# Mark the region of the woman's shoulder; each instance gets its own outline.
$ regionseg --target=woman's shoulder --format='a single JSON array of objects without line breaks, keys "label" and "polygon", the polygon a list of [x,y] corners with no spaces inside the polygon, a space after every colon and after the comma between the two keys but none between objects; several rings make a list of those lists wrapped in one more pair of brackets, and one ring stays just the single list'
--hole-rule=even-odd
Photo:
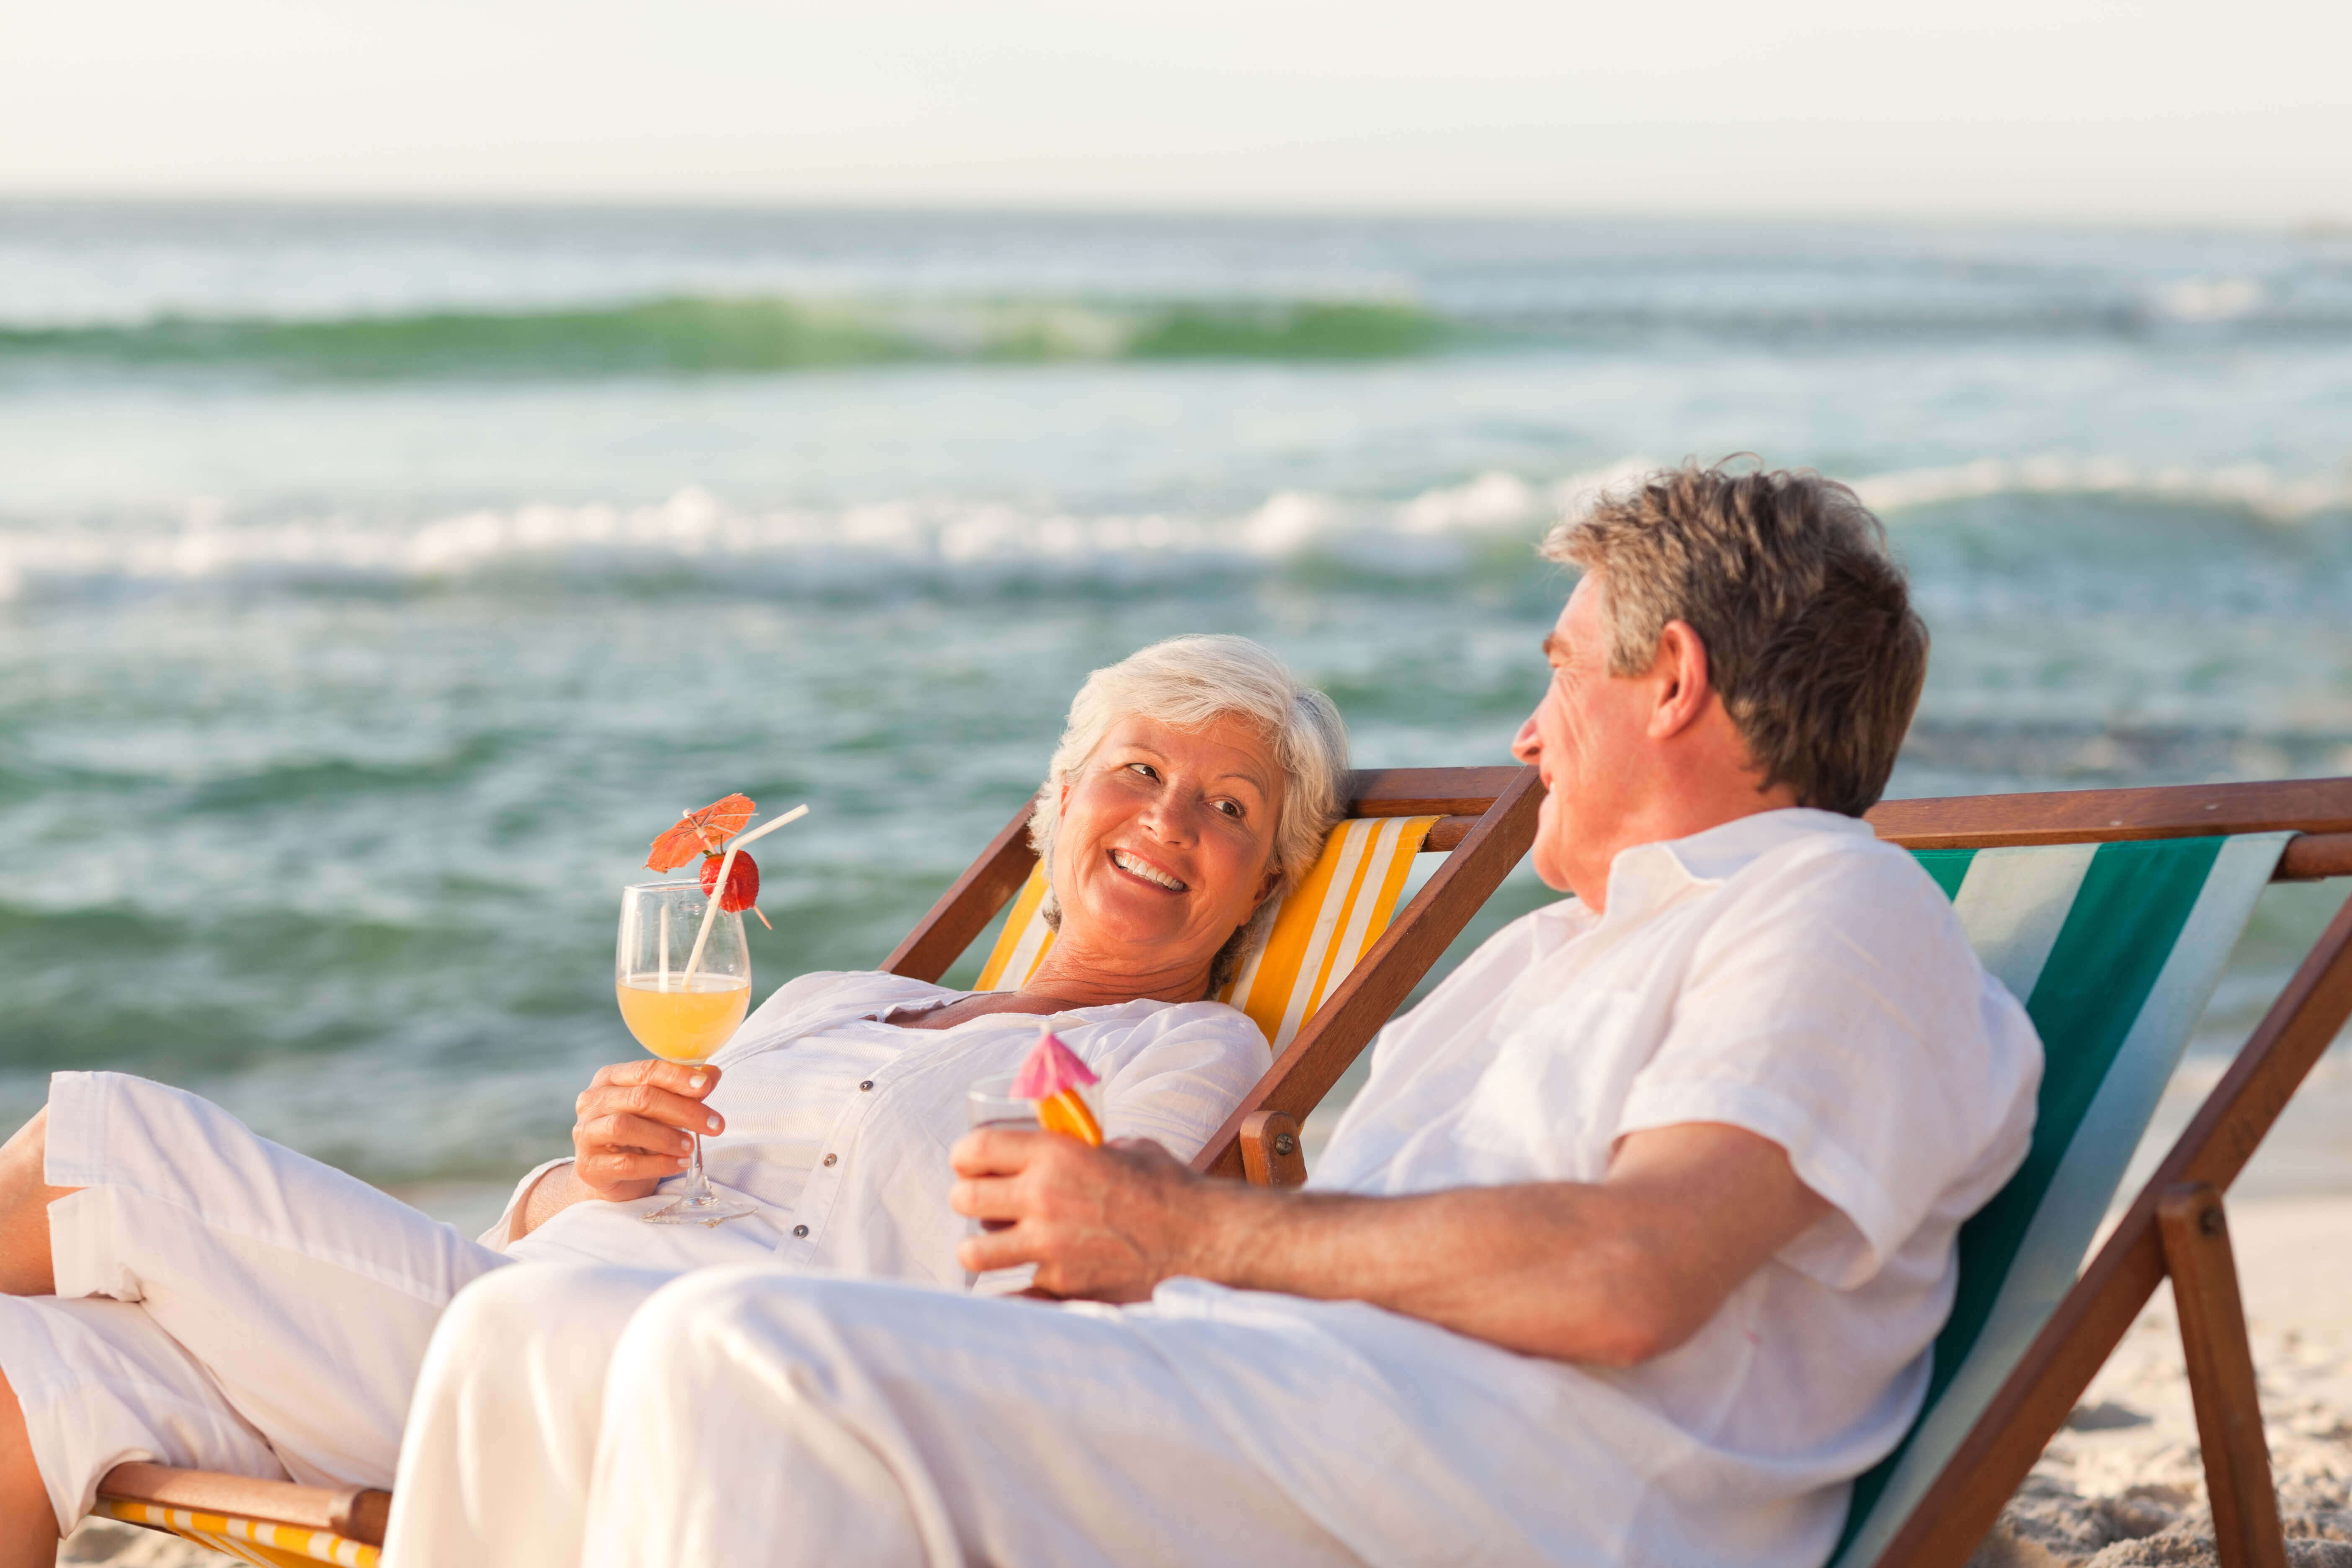
[{"label": "woman's shoulder", "polygon": [[787,981],[768,996],[739,1029],[734,1045],[801,1033],[818,1018],[837,1019],[932,996],[956,994],[934,984],[878,971],[808,972]]},{"label": "woman's shoulder", "polygon": [[908,996],[947,993],[947,989],[935,984],[882,971],[808,972],[788,981],[769,997],[769,1005],[781,1000],[792,1005],[804,1005],[823,1000],[840,1000],[856,996],[898,999]]},{"label": "woman's shoulder", "polygon": [[1209,999],[1181,1003],[1139,999],[1108,1007],[1085,1009],[1080,1015],[1101,1048],[1167,1039],[1179,1036],[1196,1040],[1229,1040],[1237,1046],[1265,1049],[1265,1036],[1247,1015],[1227,1004]]}]

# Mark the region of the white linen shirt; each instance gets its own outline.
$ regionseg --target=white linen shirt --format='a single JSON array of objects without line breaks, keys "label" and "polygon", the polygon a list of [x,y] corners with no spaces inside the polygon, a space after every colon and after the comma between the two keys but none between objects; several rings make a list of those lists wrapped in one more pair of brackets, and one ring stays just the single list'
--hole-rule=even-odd
[{"label": "white linen shirt", "polygon": [[529,1174],[484,1242],[520,1259],[619,1262],[674,1268],[761,1260],[963,1288],[967,1278],[953,1256],[968,1225],[948,1206],[949,1149],[967,1130],[966,1093],[980,1078],[1013,1072],[1047,1026],[1099,1077],[1105,1137],[1149,1137],[1190,1161],[1266,1070],[1271,1056],[1264,1036],[1244,1013],[1214,1001],[1178,1004],[1142,1000],[1045,1015],[992,1013],[939,1031],[880,1021],[921,1013],[970,994],[883,972],[806,973],[777,989],[712,1059],[723,1074],[707,1103],[725,1118],[725,1133],[704,1139],[706,1171],[714,1186],[757,1205],[757,1214],[719,1226],[646,1226],[636,1216],[674,1199],[682,1176],[651,1197],[628,1203],[579,1202],[517,1242],[502,1245],[514,1204],[549,1165]]},{"label": "white linen shirt", "polygon": [[[1449,1375],[1472,1377],[1511,1418],[1438,1423],[1424,1463],[1460,1477],[1541,1542],[1552,1510],[1573,1506],[1581,1540],[1615,1540],[1614,1562],[1819,1563],[1841,1528],[1846,1481],[1888,1452],[1916,1415],[1957,1279],[1957,1227],[2006,1182],[2028,1150],[2041,1067],[2040,1044],[2021,1006],[1977,962],[1945,897],[1906,852],[1878,842],[1861,820],[1805,809],[1754,815],[1681,840],[1626,849],[1612,863],[1604,916],[1570,899],[1524,917],[1496,935],[1377,1042],[1369,1083],[1347,1110],[1308,1186],[1387,1194],[1530,1181],[1600,1182],[1622,1137],[1676,1123],[1729,1122],[1773,1141],[1833,1210],[1747,1280],[1689,1342],[1622,1372],[1525,1358],[1363,1307],[1299,1312],[1371,1365],[1445,1363]],[[1233,1297],[1188,1280],[1158,1295],[1162,1310],[1288,1315],[1283,1297]],[[1294,1480],[1304,1498],[1327,1485],[1307,1466]],[[1320,1499],[1335,1520],[1365,1500]]]}]

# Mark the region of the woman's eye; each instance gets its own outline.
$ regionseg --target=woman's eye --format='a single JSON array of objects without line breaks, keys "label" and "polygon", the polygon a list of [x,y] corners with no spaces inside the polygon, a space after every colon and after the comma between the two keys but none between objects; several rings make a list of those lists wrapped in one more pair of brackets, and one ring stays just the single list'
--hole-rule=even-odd
[{"label": "woman's eye", "polygon": [[1222,801],[1215,804],[1214,809],[1239,819],[1244,813],[1238,803],[1230,801]]},{"label": "woman's eye", "polygon": [[1129,764],[1129,770],[1143,777],[1154,778],[1158,776],[1155,771],[1148,764],[1137,763]]}]

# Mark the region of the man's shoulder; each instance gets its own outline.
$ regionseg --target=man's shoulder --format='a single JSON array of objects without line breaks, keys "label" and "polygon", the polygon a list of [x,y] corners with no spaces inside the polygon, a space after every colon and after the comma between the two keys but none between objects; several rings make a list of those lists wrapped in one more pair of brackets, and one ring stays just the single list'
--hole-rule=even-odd
[{"label": "man's shoulder", "polygon": [[1844,973],[1853,978],[1899,973],[1907,987],[1924,985],[1941,1005],[1955,1005],[1984,981],[1982,966],[1946,889],[1906,850],[1864,833],[1794,834],[1723,881],[1693,957],[1703,967],[1716,955],[1739,954],[1746,973],[1759,961],[1769,967],[1784,960],[1793,972]]},{"label": "man's shoulder", "polygon": [[1481,942],[1454,971],[1496,972],[1524,970],[1593,920],[1580,900],[1571,895],[1564,895],[1515,918]]},{"label": "man's shoulder", "polygon": [[1826,831],[1796,832],[1758,856],[1726,882],[1737,893],[1816,907],[1823,914],[1850,920],[1858,913],[1910,911],[1948,921],[1951,900],[1910,851],[1864,832]]}]

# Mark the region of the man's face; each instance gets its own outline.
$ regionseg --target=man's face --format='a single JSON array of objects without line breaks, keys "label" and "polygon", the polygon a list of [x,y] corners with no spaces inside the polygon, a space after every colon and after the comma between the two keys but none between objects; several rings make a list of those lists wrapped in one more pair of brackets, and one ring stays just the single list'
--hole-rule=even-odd
[{"label": "man's face", "polygon": [[1553,674],[1544,696],[1514,741],[1513,755],[1538,767],[1547,787],[1531,857],[1538,875],[1551,889],[1574,891],[1597,908],[1605,897],[1607,870],[1621,826],[1639,800],[1648,778],[1647,729],[1654,696],[1643,677],[1612,677],[1608,668],[1610,633],[1606,591],[1600,573],[1589,572],[1577,585],[1543,646]]}]

